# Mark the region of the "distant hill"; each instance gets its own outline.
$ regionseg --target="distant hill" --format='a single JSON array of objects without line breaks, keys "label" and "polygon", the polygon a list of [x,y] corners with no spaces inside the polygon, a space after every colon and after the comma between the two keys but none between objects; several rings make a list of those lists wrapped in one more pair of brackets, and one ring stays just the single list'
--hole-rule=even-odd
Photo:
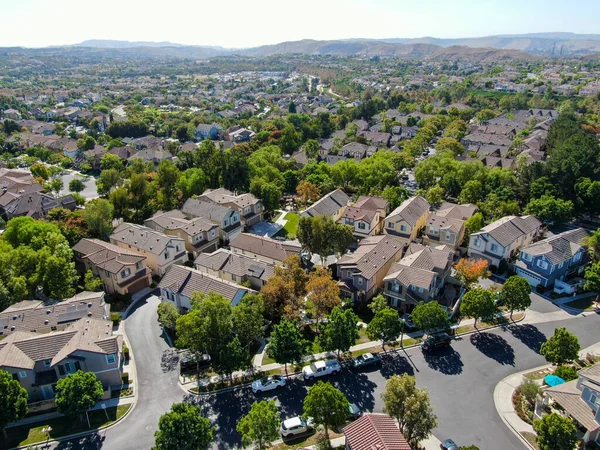
[{"label": "distant hill", "polygon": [[163,41],[163,42],[134,41],[110,40],[98,40],[95,39],[91,40],[86,40],[80,43],[72,45],[75,47],[107,48],[122,48],[145,47],[183,47],[184,45],[180,44]]}]

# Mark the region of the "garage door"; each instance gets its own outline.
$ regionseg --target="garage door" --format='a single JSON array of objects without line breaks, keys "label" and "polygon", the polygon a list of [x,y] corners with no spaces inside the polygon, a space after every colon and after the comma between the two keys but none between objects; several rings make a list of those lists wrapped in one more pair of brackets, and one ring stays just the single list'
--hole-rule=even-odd
[{"label": "garage door", "polygon": [[531,285],[535,287],[541,283],[541,278],[531,275],[527,272],[520,270],[517,267],[516,273],[520,276],[526,279]]},{"label": "garage door", "polygon": [[148,286],[149,286],[149,278],[145,277],[131,284],[128,289],[128,293],[130,294],[134,294],[138,292]]}]

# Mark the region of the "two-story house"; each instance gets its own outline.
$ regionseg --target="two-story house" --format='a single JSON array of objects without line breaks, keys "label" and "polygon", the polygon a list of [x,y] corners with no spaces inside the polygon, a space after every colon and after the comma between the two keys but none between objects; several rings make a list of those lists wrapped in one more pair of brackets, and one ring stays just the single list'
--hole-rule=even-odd
[{"label": "two-story house", "polygon": [[83,238],[73,248],[74,255],[79,269],[82,273],[91,270],[94,275],[102,280],[104,291],[113,294],[133,294],[151,285],[151,272],[146,265],[146,257],[133,250],[125,249],[98,239]]},{"label": "two-story house", "polygon": [[579,228],[561,233],[547,238],[521,248],[515,267],[516,274],[526,278],[532,286],[559,287],[571,294],[571,286],[564,282],[569,275],[577,272],[581,273],[589,260],[586,249],[582,243],[589,235],[583,228]]},{"label": "two-story house", "polygon": [[216,140],[218,137],[222,129],[218,124],[212,123],[214,124],[198,124],[195,130],[195,136],[197,140],[203,140],[207,139]]},{"label": "two-story house", "polygon": [[402,255],[403,246],[394,239],[382,234],[381,236],[371,236],[363,239],[355,252],[343,255],[337,262],[337,274],[341,295],[354,301],[368,301],[383,288],[383,280],[393,263],[399,259]]},{"label": "two-story house", "polygon": [[406,200],[385,218],[385,223],[384,230],[386,234],[392,236],[404,245],[408,244],[416,238],[420,229],[423,227],[430,213],[430,205],[422,196],[415,196]]},{"label": "two-story house", "polygon": [[219,249],[212,253],[202,253],[195,259],[194,266],[198,270],[220,278],[224,280],[236,283],[243,283],[248,282],[253,289],[260,290],[274,274],[275,264],[262,261],[258,259],[247,256],[224,249]]},{"label": "two-story house", "polygon": [[410,312],[421,301],[427,302],[433,300],[445,283],[446,279],[450,273],[452,264],[453,252],[443,246],[437,248],[415,244],[411,244],[404,258],[397,263],[393,264],[389,271],[384,278],[384,296],[391,306],[405,312]]},{"label": "two-story house", "polygon": [[186,218],[190,219],[200,217],[207,219],[219,226],[219,232],[222,243],[225,244],[236,238],[243,230],[239,212],[228,206],[224,206],[213,202],[205,201],[199,199],[189,198],[184,204],[181,209]]},{"label": "two-story house", "polygon": [[188,259],[185,243],[183,239],[158,232],[147,227],[130,223],[122,222],[114,231],[110,238],[111,243],[125,249],[129,249],[146,257],[146,264],[152,270],[152,274],[161,278],[171,266],[178,264],[184,264]]},{"label": "two-story house", "polygon": [[372,235],[380,234],[383,229],[383,222],[387,213],[388,205],[388,201],[380,197],[361,196],[353,205],[345,207],[337,223],[352,226],[354,229],[353,234],[359,240]]},{"label": "two-story house", "polygon": [[191,298],[195,292],[206,294],[213,292],[221,295],[231,302],[231,306],[236,306],[247,293],[253,294],[257,292],[233,282],[226,281],[204,272],[184,266],[172,266],[167,272],[159,284],[161,299],[174,305],[179,311],[186,312],[191,309]]},{"label": "two-story house", "polygon": [[232,254],[240,254],[246,256],[272,264],[281,264],[287,258],[292,255],[300,256],[301,248],[300,244],[295,241],[278,241],[265,236],[260,236],[248,233],[242,233],[229,243]]},{"label": "two-story house", "polygon": [[372,413],[368,413],[343,428],[343,432],[345,437],[345,450],[412,450],[412,448],[399,428],[397,423],[393,418],[386,414]]},{"label": "two-story house", "polygon": [[194,259],[202,252],[211,252],[217,249],[219,244],[219,229],[218,225],[207,219],[200,217],[190,219],[186,219],[185,214],[179,210],[174,210],[170,211],[158,211],[150,218],[144,221],[145,226],[170,236],[176,236],[184,240],[187,251]]},{"label": "two-story house", "polygon": [[261,200],[257,199],[253,194],[247,193],[236,195],[232,192],[224,188],[204,191],[202,195],[198,197],[198,200],[212,202],[219,205],[232,208],[235,211],[239,213],[240,219],[243,227],[248,228],[263,220],[264,209]]},{"label": "two-story house", "polygon": [[336,223],[340,218],[345,208],[351,201],[350,197],[340,189],[337,189],[324,196],[300,214],[301,217],[315,217],[323,215],[331,216]]},{"label": "two-story house", "polygon": [[594,442],[600,445],[600,363],[590,367],[581,369],[578,374],[578,379],[543,389],[541,395],[537,398],[535,411],[536,419],[541,418],[548,407],[553,412],[557,412],[563,416],[571,418],[577,427],[584,435],[580,437],[585,443]]},{"label": "two-story house", "polygon": [[468,251],[471,258],[488,260],[489,264],[498,267],[502,260],[509,260],[518,253],[518,249],[531,243],[537,238],[541,230],[542,226],[541,222],[533,216],[528,215],[526,216],[508,216],[498,220],[486,226],[479,231],[470,235]]},{"label": "two-story house", "polygon": [[436,246],[442,244],[449,246],[456,249],[460,246],[464,238],[465,230],[465,223],[477,210],[477,206],[470,204],[459,205],[447,202],[444,202],[439,208],[428,217],[423,232],[423,242],[428,245]]}]

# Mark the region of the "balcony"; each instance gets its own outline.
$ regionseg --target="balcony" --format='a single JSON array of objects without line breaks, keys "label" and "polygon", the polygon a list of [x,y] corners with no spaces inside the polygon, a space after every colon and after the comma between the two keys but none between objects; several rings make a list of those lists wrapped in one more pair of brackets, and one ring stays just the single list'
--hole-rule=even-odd
[{"label": "balcony", "polygon": [[147,268],[143,268],[137,272],[132,276],[126,279],[119,283],[118,284],[119,287],[123,287],[128,285],[135,281],[136,281],[142,278],[148,273],[148,269]]}]

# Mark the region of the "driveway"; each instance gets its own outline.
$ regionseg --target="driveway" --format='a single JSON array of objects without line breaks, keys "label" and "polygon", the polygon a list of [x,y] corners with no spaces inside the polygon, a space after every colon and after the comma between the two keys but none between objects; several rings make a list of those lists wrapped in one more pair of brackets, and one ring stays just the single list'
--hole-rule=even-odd
[{"label": "driveway", "polygon": [[84,183],[85,189],[79,193],[87,200],[99,197],[98,196],[95,178],[91,176],[87,177],[82,175],[75,171],[69,171],[61,177],[64,184],[63,190],[61,191],[61,195],[65,195],[69,193],[69,184],[71,180],[78,179]]}]

